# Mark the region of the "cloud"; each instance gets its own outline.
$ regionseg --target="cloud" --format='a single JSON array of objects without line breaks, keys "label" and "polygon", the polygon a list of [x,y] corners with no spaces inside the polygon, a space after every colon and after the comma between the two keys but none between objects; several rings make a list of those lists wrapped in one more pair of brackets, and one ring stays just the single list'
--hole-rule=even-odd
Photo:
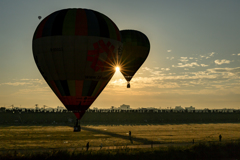
[{"label": "cloud", "polygon": [[240,53],[236,54],[239,56],[240,56]]},{"label": "cloud", "polygon": [[212,57],[215,53],[216,52],[212,52],[212,54],[211,52],[209,56]]},{"label": "cloud", "polygon": [[200,55],[200,58],[203,58],[208,59],[214,56],[215,52],[210,52],[212,53],[208,53],[207,55]]},{"label": "cloud", "polygon": [[5,85],[16,86],[20,86],[32,84],[33,83],[19,82],[6,82],[8,83],[3,83],[0,85]]},{"label": "cloud", "polygon": [[175,58],[173,57],[166,57],[166,59],[173,60]]},{"label": "cloud", "polygon": [[189,62],[188,58],[189,57],[180,57],[179,61],[186,63],[188,60]]},{"label": "cloud", "polygon": [[220,65],[225,64],[229,64],[230,62],[230,60],[225,60],[227,59],[218,60],[218,59],[214,61],[216,63],[214,64]]},{"label": "cloud", "polygon": [[172,51],[173,50],[168,50],[166,51],[170,53]]},{"label": "cloud", "polygon": [[177,65],[176,67],[184,68],[182,67],[187,67],[194,68],[194,66],[201,66],[196,62],[191,62],[193,63],[181,64],[183,63],[178,63],[178,67]]},{"label": "cloud", "polygon": [[199,64],[203,67],[207,67],[209,65],[203,64]]},{"label": "cloud", "polygon": [[[210,94],[214,95],[218,95],[222,94],[223,95],[235,93],[233,94],[240,94],[240,67],[232,68],[213,68],[207,69],[203,71],[189,72],[191,71],[186,70],[182,72],[163,74],[160,72],[168,69],[166,68],[161,68],[161,71],[157,71],[146,67],[144,71],[151,73],[151,76],[144,76],[140,77],[139,75],[134,77],[131,81],[131,86],[132,90],[130,91],[126,90],[127,83],[125,79],[119,79],[114,81],[110,81],[107,87],[107,94],[116,94],[141,95],[152,95],[169,93],[174,94],[187,94],[206,95]],[[195,66],[197,63],[189,64],[189,65]],[[205,64],[202,64],[198,66],[205,66]],[[188,69],[187,67],[183,69]]]},{"label": "cloud", "polygon": [[40,79],[24,79],[16,80],[17,79],[13,80],[16,82],[11,82],[1,83],[0,85],[4,85],[15,86],[19,86],[28,85],[28,86],[45,84],[46,82],[44,80]]},{"label": "cloud", "polygon": [[169,71],[171,69],[169,68],[161,68],[162,71]]},{"label": "cloud", "polygon": [[225,72],[230,73],[236,73],[234,74],[240,73],[240,67],[235,67],[237,68],[216,68],[208,69],[205,71],[212,73],[225,73],[223,72],[227,73]]},{"label": "cloud", "polygon": [[[153,75],[150,76],[157,76],[161,75],[161,72],[163,71],[156,71],[150,68],[146,67],[145,67],[141,70],[149,72],[149,73]],[[156,67],[153,68],[156,69]],[[158,68],[159,68],[159,67],[158,66]],[[169,70],[170,70],[170,69],[169,68]]]},{"label": "cloud", "polygon": [[147,67],[143,67],[142,70],[144,71],[146,71],[153,70]]}]

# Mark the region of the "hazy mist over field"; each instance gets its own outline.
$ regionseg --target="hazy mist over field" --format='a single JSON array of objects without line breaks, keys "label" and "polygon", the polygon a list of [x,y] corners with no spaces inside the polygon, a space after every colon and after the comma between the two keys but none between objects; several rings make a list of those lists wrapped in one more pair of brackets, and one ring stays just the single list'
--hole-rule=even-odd
[{"label": "hazy mist over field", "polygon": [[31,0],[16,1],[0,0],[0,18],[1,22],[0,35],[0,107],[14,105],[26,108],[30,107],[33,108],[38,103],[40,107],[44,105],[51,107],[64,106],[46,83],[35,64],[32,52],[32,42],[33,34],[40,21],[37,16],[45,17],[54,11],[66,8],[86,8],[98,11],[108,16],[118,26],[119,30],[128,29],[133,29],[141,31],[148,36],[151,46],[150,52],[148,58],[132,79],[130,89],[126,88],[127,82],[118,70],[106,87],[91,107],[106,108],[113,106],[118,107],[122,104],[129,104],[131,108],[146,107],[159,107],[163,108],[179,106],[185,107],[192,106],[196,107],[196,109],[207,108],[211,109],[216,108],[239,108],[240,100],[240,33],[239,9],[240,1],[234,0],[229,1],[219,0],[211,0],[191,1],[183,0],[141,1],[133,0],[129,1],[125,0],[120,1],[102,0],[81,1],[77,0],[63,1],[65,0],[39,1],[36,2]]}]

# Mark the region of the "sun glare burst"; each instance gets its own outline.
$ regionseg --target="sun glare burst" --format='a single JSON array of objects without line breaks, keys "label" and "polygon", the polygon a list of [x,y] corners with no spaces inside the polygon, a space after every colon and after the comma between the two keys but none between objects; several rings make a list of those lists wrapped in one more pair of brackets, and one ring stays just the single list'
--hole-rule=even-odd
[{"label": "sun glare burst", "polygon": [[120,71],[120,68],[118,67],[115,68],[116,71]]}]

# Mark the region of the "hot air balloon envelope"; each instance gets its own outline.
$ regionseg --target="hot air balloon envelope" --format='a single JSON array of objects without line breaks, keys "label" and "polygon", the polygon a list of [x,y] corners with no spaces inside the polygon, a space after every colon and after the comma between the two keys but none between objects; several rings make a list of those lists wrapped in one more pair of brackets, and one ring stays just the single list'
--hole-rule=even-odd
[{"label": "hot air balloon envelope", "polygon": [[120,30],[123,45],[123,49],[121,57],[119,63],[121,67],[121,72],[124,76],[125,78],[128,82],[127,88],[130,88],[130,83],[129,83],[134,75],[144,62],[148,56],[150,49],[150,43],[146,35],[139,31],[133,30],[122,30],[121,32]]},{"label": "hot air balloon envelope", "polygon": [[42,20],[35,31],[32,44],[33,46],[33,53],[36,64],[43,77],[54,92],[69,111],[73,111],[79,120],[91,105],[102,91],[114,74],[114,67],[119,49],[122,45],[118,28],[108,17],[96,11],[85,9],[62,9],[51,14]]}]

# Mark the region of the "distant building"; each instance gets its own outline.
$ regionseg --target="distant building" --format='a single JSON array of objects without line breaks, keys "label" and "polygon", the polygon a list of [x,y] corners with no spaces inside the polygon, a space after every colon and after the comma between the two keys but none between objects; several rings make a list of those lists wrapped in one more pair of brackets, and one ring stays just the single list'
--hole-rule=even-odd
[{"label": "distant building", "polygon": [[185,109],[187,112],[191,112],[195,111],[195,107],[189,106],[191,107],[185,107]]},{"label": "distant building", "polygon": [[176,106],[174,110],[181,111],[185,109],[180,106]]},{"label": "distant building", "polygon": [[122,105],[117,109],[122,110],[131,110],[130,105],[126,105],[124,104]]},{"label": "distant building", "polygon": [[57,106],[57,110],[58,112],[61,111],[65,110],[66,108],[61,106]]}]

